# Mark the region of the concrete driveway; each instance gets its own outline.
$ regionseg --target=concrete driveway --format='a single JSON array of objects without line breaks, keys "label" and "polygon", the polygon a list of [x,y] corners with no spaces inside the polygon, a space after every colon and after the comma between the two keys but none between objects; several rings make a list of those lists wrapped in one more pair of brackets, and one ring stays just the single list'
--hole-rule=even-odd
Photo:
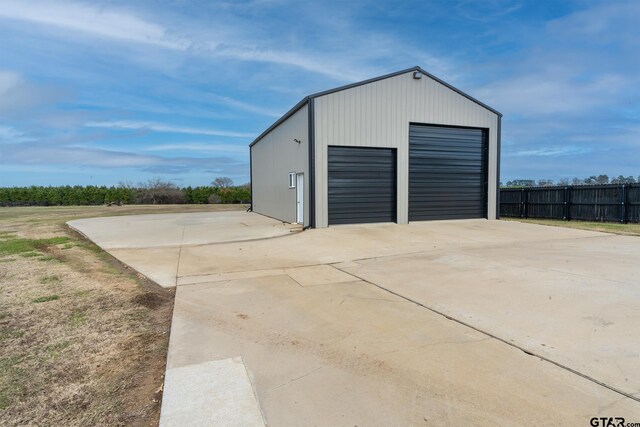
[{"label": "concrete driveway", "polygon": [[[591,416],[625,417],[628,422],[640,421],[640,248],[639,238],[511,222],[480,220],[344,226],[293,233],[291,227],[257,215],[244,213],[219,219],[226,234],[255,220],[255,236],[246,231],[239,241],[214,242],[216,232],[186,243],[181,233],[171,228],[156,246],[158,227],[151,227],[154,237],[145,238],[143,219],[137,224],[137,236],[110,237],[111,253],[149,277],[160,277],[164,285],[178,284],[171,338],[162,419],[164,426],[195,422],[244,425],[358,425],[499,424],[588,425]],[[92,238],[100,224],[87,221],[71,224]],[[175,225],[190,221],[189,213],[174,220]],[[110,229],[118,229],[118,218],[111,218]],[[281,237],[264,239],[266,230]]]}]

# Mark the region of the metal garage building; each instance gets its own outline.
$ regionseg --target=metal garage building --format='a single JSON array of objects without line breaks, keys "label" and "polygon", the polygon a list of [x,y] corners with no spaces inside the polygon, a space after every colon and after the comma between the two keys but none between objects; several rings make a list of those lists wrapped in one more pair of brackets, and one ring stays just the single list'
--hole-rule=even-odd
[{"label": "metal garage building", "polygon": [[376,222],[394,222],[405,224],[409,221],[444,219],[483,218],[493,219],[497,218],[501,113],[417,67],[307,96],[251,143],[252,211],[288,222],[297,222],[314,228],[337,224]]}]

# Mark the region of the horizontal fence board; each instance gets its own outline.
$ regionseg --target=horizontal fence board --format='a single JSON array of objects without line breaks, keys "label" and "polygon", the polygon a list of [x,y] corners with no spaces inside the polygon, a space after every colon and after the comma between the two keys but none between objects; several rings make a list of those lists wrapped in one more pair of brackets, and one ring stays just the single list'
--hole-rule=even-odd
[{"label": "horizontal fence board", "polygon": [[561,186],[518,188],[505,188],[500,190],[500,215],[506,217],[534,218],[614,222],[640,222],[640,184],[611,184],[607,185],[579,186]]}]

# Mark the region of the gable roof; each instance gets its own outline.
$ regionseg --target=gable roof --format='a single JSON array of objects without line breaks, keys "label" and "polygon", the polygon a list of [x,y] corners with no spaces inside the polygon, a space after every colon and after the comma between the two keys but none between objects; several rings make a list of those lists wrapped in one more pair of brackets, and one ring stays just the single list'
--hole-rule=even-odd
[{"label": "gable roof", "polygon": [[430,78],[495,114],[502,118],[502,113],[494,109],[437,77],[418,66],[410,68],[354,83],[323,91],[312,94],[305,97],[274,123],[250,143],[250,147],[254,145],[275,128],[295,113],[307,103],[311,99],[360,86],[386,79],[407,73],[418,71]]}]

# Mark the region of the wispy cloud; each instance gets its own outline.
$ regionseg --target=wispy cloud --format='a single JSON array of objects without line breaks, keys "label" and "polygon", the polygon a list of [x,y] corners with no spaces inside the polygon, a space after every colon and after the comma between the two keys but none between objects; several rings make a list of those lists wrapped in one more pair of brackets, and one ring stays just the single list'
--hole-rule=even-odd
[{"label": "wispy cloud", "polygon": [[61,146],[42,143],[24,143],[22,144],[0,145],[0,164],[51,165],[77,165],[112,168],[134,167],[145,168],[155,168],[155,170],[163,170],[167,173],[184,173],[190,170],[197,169],[201,170],[214,168],[231,173],[236,173],[238,169],[243,169],[247,167],[247,163],[228,157],[188,157],[184,156],[174,157],[165,157],[154,155],[147,155],[123,151],[98,149],[94,148],[83,148],[75,146]]},{"label": "wispy cloud", "polygon": [[507,152],[506,156],[523,157],[553,157],[573,155],[580,154],[584,154],[594,151],[589,147],[584,147],[564,146],[562,147],[550,147],[533,149],[529,150],[525,150],[508,153]]},{"label": "wispy cloud", "polygon": [[524,115],[548,115],[562,113],[576,115],[587,112],[618,104],[621,96],[624,96],[631,81],[623,75],[605,74],[589,78],[579,75],[578,70],[559,69],[550,64],[547,68],[534,73],[520,75],[488,85],[477,91],[477,96],[511,114]]},{"label": "wispy cloud", "polygon": [[167,30],[160,25],[143,19],[128,11],[110,9],[85,4],[60,1],[53,2],[49,1],[34,0],[27,2],[16,0],[4,0],[0,12],[2,18],[49,25],[73,31],[77,31],[96,36],[158,46],[166,48],[183,50],[189,48],[189,42],[170,35]]},{"label": "wispy cloud", "polygon": [[463,16],[468,19],[481,22],[487,22],[495,20],[516,11],[522,7],[522,3],[519,1],[507,0],[487,0],[483,1],[467,0],[461,0],[455,6],[455,10]]},{"label": "wispy cloud", "polygon": [[225,144],[215,143],[182,143],[160,144],[155,144],[142,148],[143,151],[157,152],[170,151],[191,151],[205,153],[218,153],[223,152],[230,153],[245,154],[249,151],[247,145],[231,144]]},{"label": "wispy cloud", "polygon": [[214,94],[209,94],[209,96],[214,102],[231,107],[235,109],[243,111],[257,114],[270,117],[277,118],[281,116],[283,112],[278,112],[268,109],[260,107],[254,104],[241,101],[231,98],[231,97]]},{"label": "wispy cloud", "polygon": [[8,92],[15,87],[22,83],[22,79],[19,73],[14,71],[6,70],[0,70],[0,96],[6,96],[7,92]]},{"label": "wispy cloud", "polygon": [[21,131],[12,127],[8,126],[4,126],[0,125],[0,142],[9,143],[16,143],[28,141],[32,141],[34,139],[27,136]]},{"label": "wispy cloud", "polygon": [[199,128],[174,126],[151,122],[139,121],[115,120],[117,121],[104,121],[100,122],[96,121],[86,123],[84,126],[96,128],[126,129],[133,130],[141,130],[166,133],[174,133],[199,135],[218,136],[240,138],[251,138],[255,136],[255,133],[250,133],[210,129],[205,129]]},{"label": "wispy cloud", "polygon": [[34,83],[25,79],[21,74],[11,70],[0,70],[0,114],[11,116],[16,116],[29,109],[31,115],[34,108],[54,102],[64,98],[66,96],[66,92],[56,87],[39,84]]},{"label": "wispy cloud", "polygon": [[[127,8],[66,1],[36,0],[26,3],[19,0],[5,0],[0,11],[0,19],[19,21],[47,26],[59,29],[67,36],[76,32],[105,40],[149,46],[218,59],[285,66],[329,77],[340,82],[359,80],[370,77],[380,71],[380,67],[372,66],[367,59],[379,59],[381,53],[408,51],[413,55],[428,54],[417,46],[409,46],[406,41],[396,40],[395,36],[376,34],[370,29],[364,35],[362,29],[341,26],[339,33],[326,35],[322,38],[330,41],[325,48],[318,43],[280,43],[279,38],[267,37],[268,33],[257,24],[255,19],[238,19],[228,15],[212,16],[215,30],[201,26],[189,26],[177,19],[169,25],[143,17],[137,12]],[[86,42],[82,37],[72,37],[74,43]],[[244,11],[251,11],[252,7],[245,7]],[[343,44],[346,39],[350,39],[348,45]]]}]

